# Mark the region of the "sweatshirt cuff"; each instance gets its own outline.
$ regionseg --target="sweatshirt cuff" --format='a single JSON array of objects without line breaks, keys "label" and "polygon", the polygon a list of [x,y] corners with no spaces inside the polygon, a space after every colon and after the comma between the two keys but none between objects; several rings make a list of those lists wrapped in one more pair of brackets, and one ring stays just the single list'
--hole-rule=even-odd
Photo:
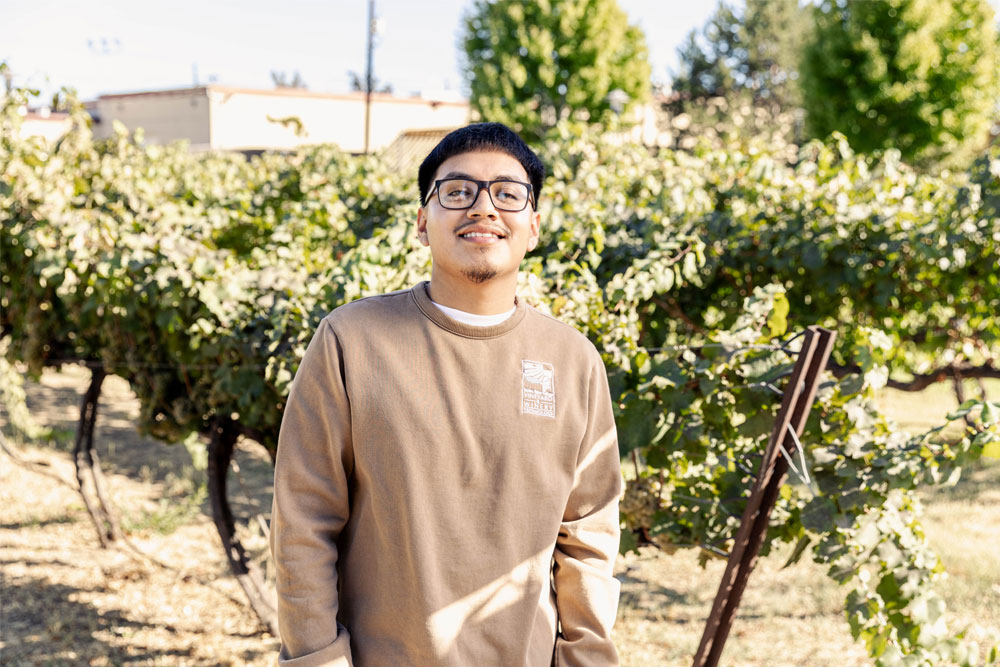
[{"label": "sweatshirt cuff", "polygon": [[295,658],[286,658],[284,648],[280,652],[278,662],[279,666],[298,667],[349,667],[353,666],[348,634],[342,630],[335,641],[323,649]]}]

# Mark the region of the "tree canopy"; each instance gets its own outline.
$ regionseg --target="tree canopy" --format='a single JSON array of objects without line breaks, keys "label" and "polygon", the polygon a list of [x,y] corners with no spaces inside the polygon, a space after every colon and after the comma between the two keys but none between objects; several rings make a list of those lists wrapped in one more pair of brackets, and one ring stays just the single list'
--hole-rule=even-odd
[{"label": "tree canopy", "polygon": [[[650,74],[645,39],[640,29],[628,23],[627,16],[615,0],[555,0],[527,3],[511,0],[478,0],[465,19],[463,43],[465,54],[464,70],[470,89],[471,105],[485,120],[503,122],[523,133],[539,136],[562,119],[574,117],[600,121],[611,117],[615,97],[625,100],[625,108],[648,97]],[[628,96],[610,95],[618,90]]]},{"label": "tree canopy", "polygon": [[849,3],[844,0],[823,0],[813,9],[816,25],[815,38],[806,46],[801,68],[808,133],[819,138],[837,130],[847,136],[854,149],[866,152],[895,146],[906,160],[922,163],[967,164],[972,155],[984,146],[1000,92],[1000,51],[992,8],[987,0],[871,0]]},{"label": "tree canopy", "polygon": [[673,80],[672,89],[690,99],[725,95],[735,92],[750,92],[757,103],[767,101],[782,107],[798,106],[800,97],[797,71],[804,39],[808,31],[808,15],[799,5],[798,0],[748,0],[743,10],[739,11],[723,2],[699,33],[693,29],[678,51],[680,67]]}]

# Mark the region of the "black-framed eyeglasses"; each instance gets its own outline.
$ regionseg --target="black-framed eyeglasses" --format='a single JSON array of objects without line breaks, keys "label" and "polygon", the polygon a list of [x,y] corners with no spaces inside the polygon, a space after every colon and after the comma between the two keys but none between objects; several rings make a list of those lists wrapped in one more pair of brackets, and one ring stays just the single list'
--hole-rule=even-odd
[{"label": "black-framed eyeglasses", "polygon": [[[501,180],[483,181],[461,178],[449,178],[435,181],[435,189],[440,205],[445,209],[458,210],[471,208],[477,200],[482,189],[486,189],[495,208],[500,211],[511,212],[523,211],[529,203],[533,204],[531,196],[532,188],[530,184],[517,181],[500,179]],[[433,191],[427,195],[424,205],[428,202]]]}]

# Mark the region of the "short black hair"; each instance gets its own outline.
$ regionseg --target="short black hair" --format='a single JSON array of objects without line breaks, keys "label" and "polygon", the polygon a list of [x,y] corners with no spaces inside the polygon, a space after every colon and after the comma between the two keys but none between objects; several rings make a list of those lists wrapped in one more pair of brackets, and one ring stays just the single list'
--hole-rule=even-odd
[{"label": "short black hair", "polygon": [[519,162],[525,170],[532,187],[532,198],[536,209],[545,174],[545,166],[538,157],[517,133],[501,123],[493,122],[471,124],[453,131],[446,135],[427,156],[419,166],[418,179],[421,206],[425,205],[428,194],[433,186],[432,180],[441,164],[453,156],[472,152],[497,151],[508,154]]}]

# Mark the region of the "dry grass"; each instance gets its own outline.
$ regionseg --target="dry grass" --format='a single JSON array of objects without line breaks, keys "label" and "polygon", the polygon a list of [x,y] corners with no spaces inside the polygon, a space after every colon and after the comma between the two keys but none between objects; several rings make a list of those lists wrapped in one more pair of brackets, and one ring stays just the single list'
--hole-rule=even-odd
[{"label": "dry grass", "polygon": [[[1000,460],[983,459],[964,471],[962,480],[953,488],[936,488],[920,493],[925,513],[924,525],[929,542],[941,559],[948,575],[938,588],[948,602],[955,628],[968,627],[969,635],[982,643],[991,639],[995,643],[1000,640]],[[918,400],[892,400],[889,409],[895,412],[899,421],[905,424],[924,424],[953,409],[957,403],[948,386],[937,385],[923,392]],[[1000,381],[987,381],[986,386],[989,398],[995,402],[1000,400]],[[978,390],[973,383],[966,381],[966,397],[979,396]]]},{"label": "dry grass", "polygon": [[[124,382],[114,377],[107,379],[102,396],[96,441],[104,460],[111,494],[127,525],[131,524],[130,540],[145,557],[128,548],[101,550],[76,488],[52,479],[74,480],[67,444],[55,447],[17,446],[21,458],[49,473],[45,476],[16,464],[0,453],[0,507],[4,508],[0,530],[0,580],[3,588],[0,624],[0,665],[272,665],[278,642],[262,631],[236,582],[228,576],[228,568],[206,506],[187,508],[193,477],[190,458],[182,445],[169,446],[137,436],[133,419],[139,406]],[[61,373],[45,373],[42,384],[29,386],[29,402],[35,415],[49,425],[71,428],[88,375],[77,367]],[[270,466],[251,450],[238,454],[243,476],[257,481],[257,498],[246,499],[237,506],[249,514],[267,501],[268,485],[259,483],[261,472]]]},{"label": "dry grass", "polygon": [[[122,381],[109,377],[102,399],[98,436],[114,499],[132,527],[131,539],[139,549],[169,567],[163,567],[126,549],[101,550],[75,489],[20,466],[0,454],[0,573],[3,589],[0,622],[0,663],[21,665],[138,664],[169,665],[272,664],[278,641],[262,632],[227,570],[206,506],[185,506],[192,489],[190,459],[182,446],[168,446],[140,438],[133,429],[136,401]],[[722,659],[724,665],[869,665],[864,649],[852,642],[842,610],[843,593],[818,566],[805,562],[782,571],[783,553],[761,561],[749,582]],[[972,636],[983,638],[1000,623],[1000,464],[976,465],[955,488],[924,493],[927,534],[951,574],[941,586],[957,628],[968,625]],[[701,569],[693,552],[667,557],[650,553],[621,559],[617,572],[624,583],[616,637],[625,665],[688,665],[696,648],[725,563],[716,561]],[[72,428],[87,375],[72,367],[28,387],[33,413],[50,425]],[[940,386],[918,395],[885,395],[885,408],[908,428],[930,426],[955,403],[948,387]],[[239,463],[247,494],[236,492],[237,511],[247,518],[269,506],[269,464],[253,448],[240,452]],[[18,446],[21,455],[67,481],[73,478],[67,447]],[[989,386],[992,398],[1000,397],[1000,382]]]},{"label": "dry grass", "polygon": [[[842,610],[842,593],[818,566],[805,562],[783,571],[781,553],[759,562],[749,581],[723,655],[722,665],[865,665],[865,650],[852,642]],[[652,555],[622,559],[623,595],[616,631],[616,639],[625,665],[689,665],[696,650],[725,565],[722,561],[711,562],[704,570],[698,566],[696,553],[679,553],[670,557]]]}]

